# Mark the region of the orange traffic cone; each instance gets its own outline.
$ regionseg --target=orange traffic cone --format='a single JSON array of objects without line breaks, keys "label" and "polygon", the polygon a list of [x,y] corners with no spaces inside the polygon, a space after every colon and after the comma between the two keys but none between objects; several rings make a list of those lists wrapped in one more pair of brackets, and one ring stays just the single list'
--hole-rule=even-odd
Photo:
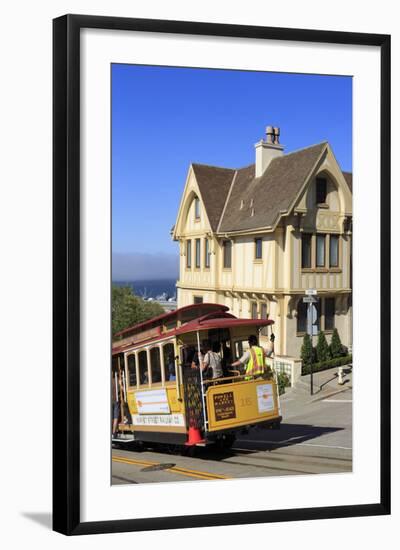
[{"label": "orange traffic cone", "polygon": [[189,427],[188,438],[187,442],[184,444],[187,446],[191,446],[195,445],[199,443],[203,443],[205,441],[202,438],[199,428],[191,427]]}]

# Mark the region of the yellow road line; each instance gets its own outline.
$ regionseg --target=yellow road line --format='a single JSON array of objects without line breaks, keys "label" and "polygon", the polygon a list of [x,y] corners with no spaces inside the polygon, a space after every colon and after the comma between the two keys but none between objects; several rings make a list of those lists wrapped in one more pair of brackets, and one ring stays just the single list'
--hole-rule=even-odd
[{"label": "yellow road line", "polygon": [[[165,471],[173,472],[178,474],[183,475],[190,477],[194,477],[200,479],[210,480],[221,479],[229,479],[229,477],[222,475],[205,472],[178,467],[175,466],[164,470]],[[159,464],[158,462],[142,461],[136,460],[119,456],[113,456],[112,459],[115,462],[143,466],[153,466]]]},{"label": "yellow road line", "polygon": [[202,476],[205,476],[211,479],[229,479],[227,476],[216,474],[205,472],[203,472],[195,470],[178,467],[174,467],[170,469],[180,474],[180,472],[185,473]]},{"label": "yellow road line", "polygon": [[142,461],[133,460],[131,459],[127,459],[123,457],[115,457],[113,456],[112,460],[115,462],[119,462],[130,463],[136,465],[147,466],[151,466],[157,463],[154,462]]}]

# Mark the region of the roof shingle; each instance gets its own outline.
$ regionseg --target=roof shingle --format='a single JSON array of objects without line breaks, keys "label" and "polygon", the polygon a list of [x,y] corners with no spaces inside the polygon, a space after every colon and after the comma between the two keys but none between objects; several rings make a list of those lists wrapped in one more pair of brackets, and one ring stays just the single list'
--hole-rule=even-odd
[{"label": "roof shingle", "polygon": [[[255,178],[255,164],[237,170],[206,165],[192,164],[203,202],[213,231],[218,232],[227,232],[258,229],[273,226],[281,213],[288,210],[326,147],[327,142],[323,142],[273,159],[262,177]],[[351,190],[352,190],[352,174],[348,172],[342,172]]]},{"label": "roof shingle", "polygon": [[352,173],[350,172],[342,172],[345,179],[348,185],[351,192],[352,192]]},{"label": "roof shingle", "polygon": [[240,170],[234,182],[230,197],[219,228],[221,232],[252,229],[272,226],[281,212],[288,209],[326,146],[326,142],[273,159],[264,174],[258,178],[254,177],[255,169],[254,165]]},{"label": "roof shingle", "polygon": [[199,164],[192,164],[203,202],[213,231],[217,230],[218,225],[229,190],[232,181],[236,170]]}]

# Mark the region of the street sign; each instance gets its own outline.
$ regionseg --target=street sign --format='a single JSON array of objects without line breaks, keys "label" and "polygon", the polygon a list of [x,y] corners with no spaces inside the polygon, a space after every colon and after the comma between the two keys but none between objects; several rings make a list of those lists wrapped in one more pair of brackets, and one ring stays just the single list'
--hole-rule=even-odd
[{"label": "street sign", "polygon": [[305,292],[306,295],[308,296],[317,295],[317,290],[315,289],[307,289]]},{"label": "street sign", "polygon": [[313,296],[305,296],[307,297],[303,297],[303,302],[306,303],[317,303],[318,301],[318,299]]},{"label": "street sign", "polygon": [[316,334],[317,328],[315,325],[315,324],[317,321],[317,308],[312,303],[311,308],[311,317],[313,328],[313,334]]}]

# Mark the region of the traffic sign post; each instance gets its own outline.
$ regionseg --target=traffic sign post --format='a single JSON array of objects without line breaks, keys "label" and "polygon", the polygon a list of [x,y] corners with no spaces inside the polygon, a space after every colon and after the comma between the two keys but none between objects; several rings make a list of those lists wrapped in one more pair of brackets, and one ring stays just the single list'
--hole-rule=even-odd
[{"label": "traffic sign post", "polygon": [[[303,302],[308,304],[307,311],[307,332],[310,336],[311,342],[311,349],[313,349],[313,325],[317,319],[317,313],[314,304],[318,302],[318,298],[316,298],[317,293],[317,289],[307,289],[305,292],[306,296],[303,298]],[[313,378],[312,361],[311,357],[310,368],[310,394],[313,395]]]}]

